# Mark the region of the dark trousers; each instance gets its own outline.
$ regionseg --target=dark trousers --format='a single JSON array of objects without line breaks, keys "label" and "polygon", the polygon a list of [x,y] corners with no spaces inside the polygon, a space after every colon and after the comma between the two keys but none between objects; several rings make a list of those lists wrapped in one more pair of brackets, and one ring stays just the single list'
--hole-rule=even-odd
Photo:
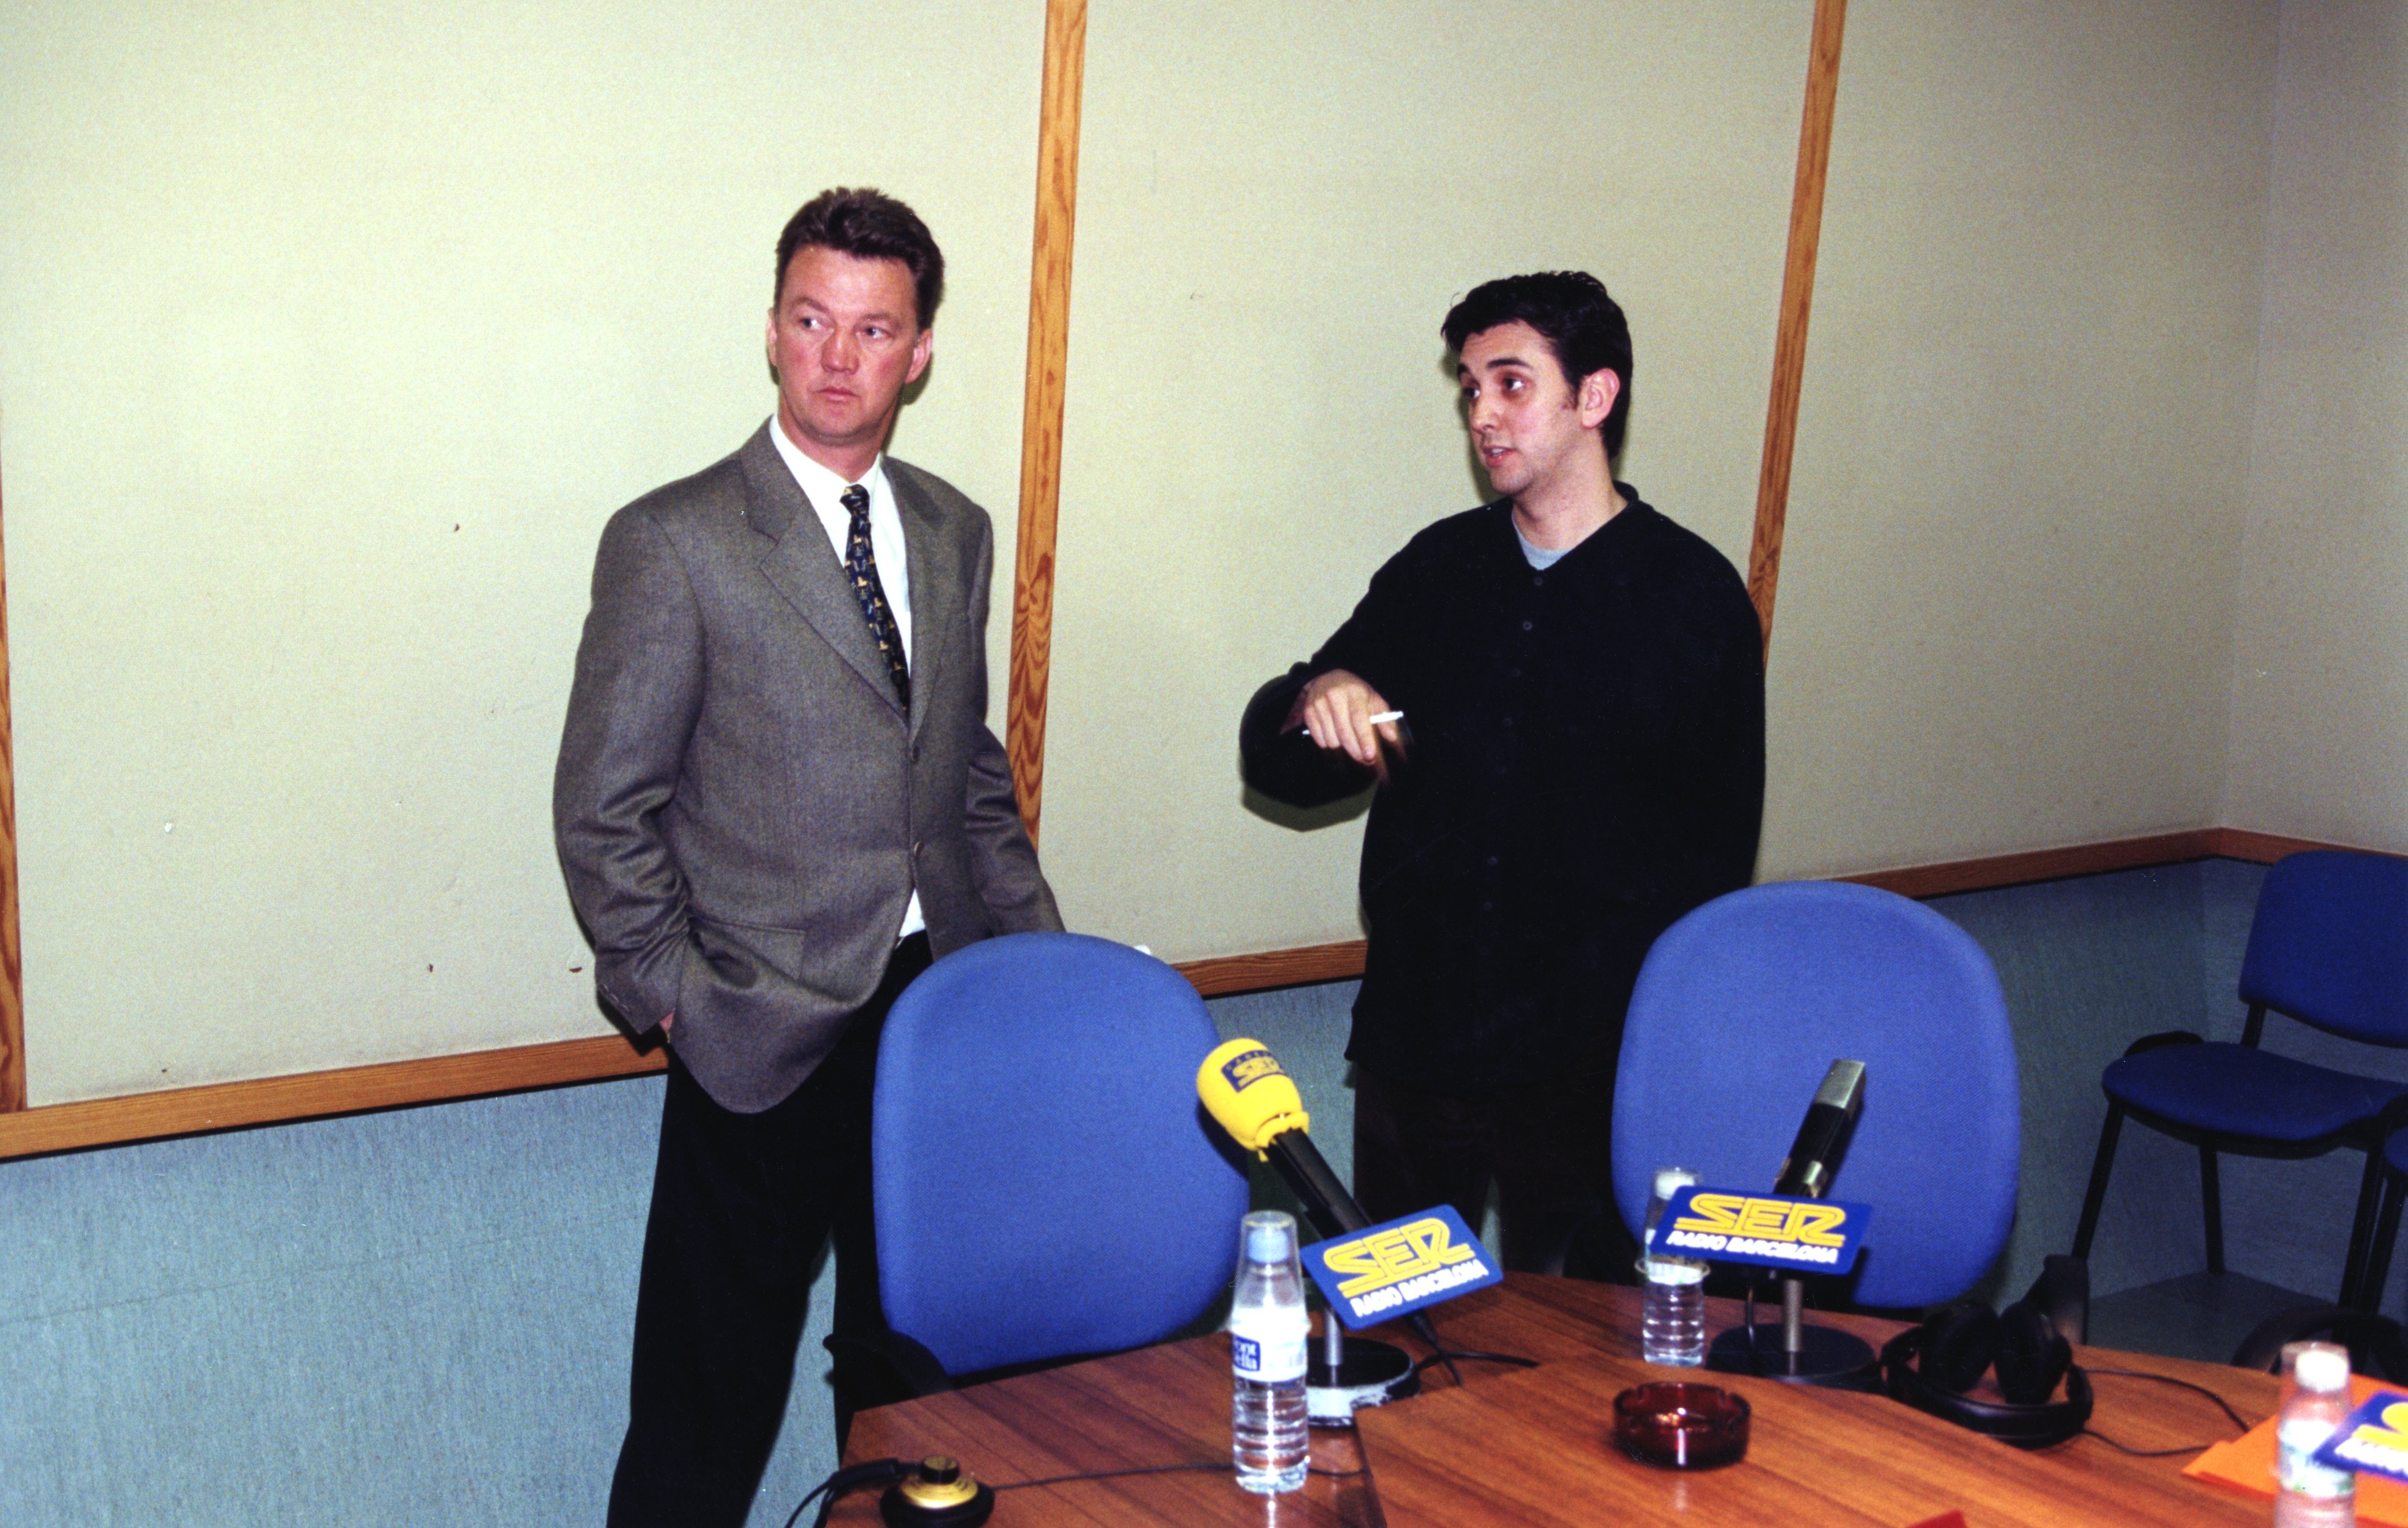
[{"label": "dark trousers", "polygon": [[1612,1205],[1611,1161],[1612,1073],[1574,1066],[1559,1079],[1469,1100],[1391,1082],[1358,1066],[1355,1070],[1354,1175],[1357,1199],[1375,1222],[1451,1204],[1477,1233],[1492,1182],[1499,1194],[1500,1261],[1512,1270],[1574,1274],[1618,1283],[1634,1283],[1638,1249]]},{"label": "dark trousers", "polygon": [[655,1179],[645,1241],[636,1319],[629,1426],[614,1475],[608,1520],[612,1528],[675,1524],[681,1528],[741,1528],[785,1412],[814,1264],[833,1233],[837,1266],[833,1325],[840,1334],[866,1334],[882,1329],[870,1197],[869,1121],[877,1047],[887,1010],[905,986],[930,963],[924,934],[899,944],[878,992],[853,1018],[835,1049],[793,1095],[761,1114],[735,1114],[713,1102],[671,1053]]}]

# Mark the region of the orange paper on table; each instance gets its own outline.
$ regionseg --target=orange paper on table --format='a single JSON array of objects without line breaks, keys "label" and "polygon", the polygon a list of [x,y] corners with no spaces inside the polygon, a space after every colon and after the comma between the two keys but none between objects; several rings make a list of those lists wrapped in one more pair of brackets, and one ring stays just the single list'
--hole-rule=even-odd
[{"label": "orange paper on table", "polygon": [[[2270,1418],[2236,1440],[2214,1444],[2185,1468],[2184,1474],[2270,1501],[2274,1497],[2275,1418]],[[2408,1483],[2360,1472],[2356,1487],[2356,1513],[2358,1522],[2390,1528],[2408,1528]],[[2353,1408],[2379,1391],[2399,1391],[2401,1387],[2354,1375],[2351,1380],[2351,1402]]]}]

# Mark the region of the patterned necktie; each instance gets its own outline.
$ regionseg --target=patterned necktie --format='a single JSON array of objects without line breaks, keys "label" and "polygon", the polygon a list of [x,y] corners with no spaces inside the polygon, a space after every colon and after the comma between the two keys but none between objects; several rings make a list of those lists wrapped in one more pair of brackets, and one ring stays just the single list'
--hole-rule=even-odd
[{"label": "patterned necktie", "polygon": [[899,629],[883,592],[872,548],[867,491],[857,483],[845,488],[839,500],[851,516],[845,553],[845,563],[854,592],[874,640],[885,658],[897,700],[908,714],[910,707],[910,681],[907,658]]}]

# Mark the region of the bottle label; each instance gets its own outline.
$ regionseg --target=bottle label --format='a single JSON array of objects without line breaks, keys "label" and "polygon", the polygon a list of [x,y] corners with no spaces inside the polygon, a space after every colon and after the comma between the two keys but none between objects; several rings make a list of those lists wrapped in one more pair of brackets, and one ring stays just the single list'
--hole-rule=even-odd
[{"label": "bottle label", "polygon": [[2320,1437],[2311,1444],[2298,1447],[2287,1443],[2281,1446],[2277,1473],[2283,1489],[2293,1493],[2320,1498],[2340,1498],[2353,1493],[2354,1480],[2351,1471],[2329,1469],[2313,1463],[2315,1449],[2324,1440]]},{"label": "bottle label", "polygon": [[[1243,1331],[1233,1321],[1231,1332],[1232,1366],[1235,1377],[1262,1383],[1283,1383],[1302,1377],[1307,1368],[1308,1328],[1301,1319],[1252,1323]],[[1293,1315],[1301,1318],[1300,1310]]]}]

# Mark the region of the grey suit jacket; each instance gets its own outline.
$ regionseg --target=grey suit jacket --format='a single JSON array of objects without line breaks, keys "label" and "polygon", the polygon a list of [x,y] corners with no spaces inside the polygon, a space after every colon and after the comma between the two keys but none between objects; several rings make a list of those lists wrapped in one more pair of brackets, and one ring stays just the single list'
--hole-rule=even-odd
[{"label": "grey suit jacket", "polygon": [[1016,813],[1006,755],[984,721],[987,692],[984,636],[994,544],[987,514],[947,483],[888,457],[885,464],[904,528],[913,623],[911,714],[904,714],[838,558],[764,426],[735,455],[620,510],[601,538],[554,785],[554,829],[572,901],[595,940],[598,992],[639,1033],[673,1012],[677,1055],[718,1103],[754,1113],[788,1096],[833,1048],[847,1017],[875,992],[915,885],[936,956],[996,933],[1062,926]]}]

